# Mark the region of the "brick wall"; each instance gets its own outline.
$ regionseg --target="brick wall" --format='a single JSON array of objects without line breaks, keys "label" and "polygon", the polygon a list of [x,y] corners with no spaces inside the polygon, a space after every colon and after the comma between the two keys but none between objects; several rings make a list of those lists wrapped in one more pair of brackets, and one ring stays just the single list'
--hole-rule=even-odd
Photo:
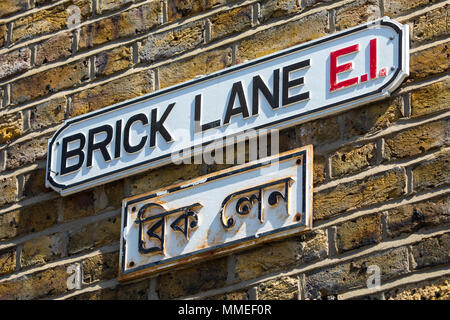
[{"label": "brick wall", "polygon": [[[449,298],[450,260],[450,146],[449,1],[427,0],[186,0],[1,0],[0,8],[0,299],[164,299],[181,298],[248,299],[351,299],[355,298],[386,299]],[[341,30],[387,15],[411,27],[410,76],[389,99],[280,131],[281,152],[312,143],[314,147],[314,229],[310,232],[182,269],[124,284],[117,282],[121,199],[219,170],[217,166],[199,165],[170,165],[65,197],[45,188],[44,182],[47,141],[66,119],[95,110]],[[365,287],[370,264],[381,268],[381,287],[375,290]],[[81,284],[67,287],[72,275],[73,268],[83,271]],[[69,29],[67,23],[73,21],[73,5],[79,9],[79,25]]]}]

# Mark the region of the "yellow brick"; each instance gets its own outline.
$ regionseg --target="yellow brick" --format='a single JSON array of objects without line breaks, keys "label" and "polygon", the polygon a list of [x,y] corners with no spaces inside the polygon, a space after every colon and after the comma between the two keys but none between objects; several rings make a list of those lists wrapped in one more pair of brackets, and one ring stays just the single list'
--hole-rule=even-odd
[{"label": "yellow brick", "polygon": [[0,143],[6,143],[10,142],[21,135],[23,132],[23,120],[21,114],[17,112],[17,113],[0,116]]},{"label": "yellow brick", "polygon": [[55,35],[48,39],[42,42],[36,46],[36,65],[40,65],[55,61],[61,59],[67,58],[71,56],[72,52],[72,45],[73,39],[72,32],[66,32],[61,34]]},{"label": "yellow brick", "polygon": [[105,107],[151,92],[153,89],[153,82],[151,71],[142,71],[95,87],[81,91],[73,95],[72,106],[69,111],[71,117],[77,116],[83,114]]},{"label": "yellow brick", "polygon": [[379,243],[381,240],[382,235],[381,224],[381,214],[379,213],[361,217],[354,220],[343,223],[337,227],[336,235],[337,251],[341,253],[368,245]]},{"label": "yellow brick", "polygon": [[45,96],[66,89],[73,87],[82,83],[83,81],[88,79],[89,73],[89,64],[87,60],[83,60],[44,71],[19,80],[15,82],[11,85],[11,102],[14,104],[19,104],[23,102]]},{"label": "yellow brick", "polygon": [[190,268],[176,271],[159,276],[157,289],[160,299],[173,299],[194,294],[212,289],[217,289],[225,285],[227,277],[227,258],[220,258],[196,265]]},{"label": "yellow brick", "polygon": [[33,107],[30,111],[30,126],[32,130],[37,130],[52,126],[59,124],[63,122],[65,118],[66,106],[67,103],[65,97],[63,97],[39,104]]},{"label": "yellow brick", "polygon": [[319,220],[326,219],[339,213],[342,213],[379,203],[383,203],[390,200],[395,199],[404,193],[405,183],[405,172],[401,169],[394,169],[389,171],[375,175],[370,176],[361,180],[343,183],[329,189],[324,190],[314,194],[313,207],[314,205],[314,219]]},{"label": "yellow brick", "polygon": [[188,58],[184,60],[165,65],[159,68],[159,81],[161,89],[170,86],[192,79],[199,75],[206,75],[225,68],[231,65],[231,48],[222,48],[199,54],[192,58]]},{"label": "yellow brick", "polygon": [[447,277],[430,280],[423,282],[404,286],[390,290],[384,293],[386,299],[389,300],[450,300],[450,280],[448,276]]},{"label": "yellow brick", "polygon": [[438,74],[446,72],[450,66],[450,49],[448,43],[444,43],[427,49],[416,52],[411,55],[410,66],[410,79],[419,80],[425,78],[429,76]]},{"label": "yellow brick", "polygon": [[158,25],[158,17],[161,13],[160,1],[153,1],[150,3],[134,8],[111,17],[99,20],[86,26],[81,27],[79,45],[79,49],[85,49],[124,37],[134,36],[154,28]]},{"label": "yellow brick", "polygon": [[404,14],[413,10],[418,9],[424,7],[433,3],[439,2],[439,0],[385,0],[384,4],[385,14],[386,16],[393,17]]},{"label": "yellow brick", "polygon": [[66,242],[65,238],[63,234],[54,234],[54,235],[39,237],[39,238],[27,241],[24,243],[22,252],[20,257],[21,263],[21,267],[24,268],[46,264],[50,261],[63,257],[66,250]]},{"label": "yellow brick", "polygon": [[387,211],[386,223],[388,236],[392,238],[405,234],[410,234],[422,229],[427,228],[436,227],[450,223],[450,199],[448,195],[441,197],[436,197],[426,201],[401,206]]},{"label": "yellow brick", "polygon": [[8,274],[14,272],[14,271],[16,267],[16,252],[15,248],[6,250],[0,252],[0,276]]},{"label": "yellow brick", "polygon": [[288,16],[295,13],[300,12],[302,8],[300,1],[296,0],[265,0],[261,2],[261,11],[262,21],[266,21],[270,19],[274,19]]},{"label": "yellow brick", "polygon": [[6,239],[40,231],[50,227],[57,223],[57,206],[56,201],[50,200],[33,205],[27,206],[20,209],[8,212],[0,215],[0,239]]},{"label": "yellow brick", "polygon": [[342,30],[379,18],[381,17],[380,9],[378,4],[378,0],[358,0],[348,4],[336,9],[335,14],[335,20],[336,30]]},{"label": "yellow brick", "polygon": [[119,47],[107,52],[103,52],[97,55],[95,64],[96,68],[96,76],[107,76],[117,72],[122,71],[130,67],[132,64],[131,50],[130,47]]},{"label": "yellow brick", "polygon": [[384,159],[391,160],[397,159],[419,155],[433,149],[441,147],[449,143],[448,138],[450,134],[450,122],[447,120],[443,120],[430,123],[402,131],[385,138],[385,148]]},{"label": "yellow brick", "polygon": [[17,186],[16,179],[15,177],[12,177],[8,178],[2,178],[0,182],[0,191],[1,189],[0,196],[0,206],[9,203],[13,202],[16,198],[17,194]]},{"label": "yellow brick", "polygon": [[139,48],[139,56],[141,62],[152,62],[172,57],[186,52],[200,46],[203,42],[204,26],[204,22],[194,22],[175,29],[159,33],[153,34],[142,42]]},{"label": "yellow brick", "polygon": [[328,21],[328,13],[325,11],[308,16],[298,20],[279,26],[267,29],[241,41],[238,46],[237,55],[237,63],[241,63],[247,60],[253,59],[302,43],[324,36],[329,32]]},{"label": "yellow brick", "polygon": [[376,147],[375,143],[369,143],[363,146],[355,147],[346,147],[339,150],[332,155],[331,162],[331,167],[332,177],[338,177],[346,174],[353,173],[357,172],[363,169],[375,164],[376,160]]},{"label": "yellow brick", "polygon": [[257,290],[257,294],[258,300],[298,300],[299,292],[299,288],[298,277],[294,276],[292,277],[284,277],[277,279],[267,281],[262,283],[258,285]]},{"label": "yellow brick", "polygon": [[7,53],[0,55],[0,79],[10,77],[16,75],[25,71],[30,67],[31,63],[31,50],[27,48],[21,48],[23,49],[16,50],[10,53]]},{"label": "yellow brick", "polygon": [[436,156],[436,158],[430,160],[424,161],[419,164],[412,169],[413,181],[413,190],[419,192],[419,191],[430,190],[443,186],[450,184],[450,153],[447,151],[443,151]]},{"label": "yellow brick", "polygon": [[32,38],[38,36],[54,32],[68,28],[67,24],[70,16],[70,13],[68,7],[72,5],[78,6],[80,10],[80,22],[84,21],[92,15],[92,5],[90,0],[71,0],[60,5],[46,9],[38,11],[32,14],[19,19],[13,23],[12,42],[20,41]]},{"label": "yellow brick", "polygon": [[431,84],[431,85],[412,91],[411,96],[411,113],[413,118],[435,113],[449,109],[450,92],[449,88],[450,86],[450,80],[448,79],[441,82]]},{"label": "yellow brick", "polygon": [[250,28],[252,24],[252,7],[250,4],[249,6],[241,7],[236,8],[229,11],[223,12],[215,15],[210,18],[211,24],[211,40],[216,40]]},{"label": "yellow brick", "polygon": [[0,18],[1,18],[26,10],[28,6],[28,1],[24,0],[2,0],[0,3]]},{"label": "yellow brick", "polygon": [[418,17],[413,18],[410,22],[412,25],[412,37],[411,41],[413,46],[425,41],[428,41],[442,37],[448,36],[450,28],[450,22],[448,18],[450,7],[447,5],[442,7],[428,12]]}]

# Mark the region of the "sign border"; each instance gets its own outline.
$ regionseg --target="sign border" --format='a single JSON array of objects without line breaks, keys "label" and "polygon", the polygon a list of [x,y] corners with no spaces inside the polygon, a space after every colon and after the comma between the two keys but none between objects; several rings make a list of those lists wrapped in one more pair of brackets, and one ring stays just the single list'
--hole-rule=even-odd
[{"label": "sign border", "polygon": [[[170,186],[162,188],[146,193],[127,198],[122,201],[120,249],[119,264],[119,273],[118,280],[121,282],[143,277],[169,269],[174,270],[181,266],[225,255],[260,244],[275,240],[279,240],[312,228],[313,216],[313,145],[308,145],[303,147],[284,152],[280,154],[253,161],[249,163],[236,166]],[[219,245],[202,249],[197,251],[174,257],[161,261],[154,262],[137,267],[129,271],[124,270],[125,263],[126,245],[123,232],[127,225],[127,218],[128,206],[133,205],[134,203],[158,197],[164,193],[164,195],[197,186],[212,181],[247,171],[255,170],[275,163],[290,160],[296,157],[302,157],[303,196],[304,195],[302,220],[298,223],[281,228],[250,236]],[[160,266],[160,268],[148,269],[155,266]],[[307,175],[309,176],[309,183],[307,182]],[[176,263],[176,267],[171,267]],[[309,194],[309,201],[307,199]]]},{"label": "sign border", "polygon": [[[326,116],[345,110],[353,108],[367,102],[373,102],[389,96],[391,92],[395,90],[409,74],[409,25],[402,25],[388,17],[385,17],[317,39],[264,56],[248,62],[227,68],[210,74],[200,78],[194,79],[160,90],[95,111],[66,120],[63,126],[58,129],[48,143],[48,148],[45,185],[54,189],[64,196],[78,192],[107,182],[111,182],[122,178],[130,173],[136,174],[150,168],[155,168],[168,164],[167,158],[171,157],[170,153],[122,168],[81,181],[66,185],[58,184],[51,176],[52,147],[59,134],[72,124],[93,117],[110,112],[115,110],[178,90],[258,64],[336,39],[347,35],[365,30],[377,25],[383,25],[391,27],[398,34],[399,66],[390,80],[385,84],[376,90],[313,110],[274,121],[251,129],[256,130],[264,128],[280,129],[324,116],[319,113],[325,110],[331,110]],[[210,141],[199,145],[191,146],[191,152],[214,142]],[[236,136],[246,131],[245,130],[225,136],[224,138]],[[382,93],[372,100],[367,101],[370,97]]]}]

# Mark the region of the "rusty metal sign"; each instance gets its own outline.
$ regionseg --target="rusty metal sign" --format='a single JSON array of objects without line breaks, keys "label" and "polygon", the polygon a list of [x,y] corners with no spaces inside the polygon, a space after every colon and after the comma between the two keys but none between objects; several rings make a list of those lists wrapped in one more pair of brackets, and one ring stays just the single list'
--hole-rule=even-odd
[{"label": "rusty metal sign", "polygon": [[119,280],[129,280],[189,263],[233,252],[256,244],[286,237],[312,227],[312,146],[308,146],[231,168],[162,189],[125,199],[122,206],[122,223],[120,273]]}]

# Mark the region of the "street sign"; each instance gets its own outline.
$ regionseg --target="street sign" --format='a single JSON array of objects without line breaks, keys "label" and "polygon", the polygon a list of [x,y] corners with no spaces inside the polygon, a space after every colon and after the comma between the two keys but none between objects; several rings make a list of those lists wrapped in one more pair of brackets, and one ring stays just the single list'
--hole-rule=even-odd
[{"label": "street sign", "polygon": [[236,251],[257,244],[289,236],[312,227],[312,171],[313,151],[310,145],[303,148],[296,149],[277,155],[234,167],[178,184],[123,200],[122,213],[120,264],[119,280],[128,280],[194,262]]},{"label": "street sign", "polygon": [[392,91],[399,86],[409,72],[409,34],[407,25],[402,25],[388,18],[378,20],[299,45],[273,54],[121,103],[68,120],[64,124],[49,141],[48,147],[46,185],[65,195],[167,164],[186,155],[180,151],[193,150],[189,156],[201,151],[201,146],[223,145],[222,139],[236,136],[248,130],[269,129],[279,129],[328,115],[389,96]]}]

